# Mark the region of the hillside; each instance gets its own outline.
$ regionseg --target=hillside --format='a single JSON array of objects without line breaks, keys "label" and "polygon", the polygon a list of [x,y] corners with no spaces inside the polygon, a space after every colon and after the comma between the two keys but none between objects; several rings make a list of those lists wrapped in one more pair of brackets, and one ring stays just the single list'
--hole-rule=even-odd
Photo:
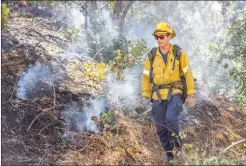
[{"label": "hillside", "polygon": [[[134,105],[130,105],[127,100],[118,104],[118,100],[125,100],[105,93],[110,86],[120,84],[114,78],[114,73],[110,65],[90,57],[78,58],[74,55],[68,56],[70,44],[63,30],[57,30],[56,21],[40,17],[31,18],[19,15],[8,18],[6,30],[2,30],[1,79],[1,110],[2,142],[2,165],[33,164],[51,165],[68,164],[74,165],[95,164],[114,165],[118,164],[135,165],[155,165],[162,164],[165,160],[163,151],[155,131],[154,122],[150,113],[138,114],[134,109],[142,103],[137,100]],[[212,94],[198,81],[196,85],[197,93],[197,104],[195,110],[190,110],[185,107],[181,114],[182,135],[184,139],[186,155],[185,159],[178,159],[175,164],[195,164],[199,161],[204,164],[214,163],[238,164],[246,163],[246,120],[246,113],[237,105],[231,103],[225,96]],[[110,77],[104,74],[111,73]],[[108,80],[114,83],[109,84]]]}]

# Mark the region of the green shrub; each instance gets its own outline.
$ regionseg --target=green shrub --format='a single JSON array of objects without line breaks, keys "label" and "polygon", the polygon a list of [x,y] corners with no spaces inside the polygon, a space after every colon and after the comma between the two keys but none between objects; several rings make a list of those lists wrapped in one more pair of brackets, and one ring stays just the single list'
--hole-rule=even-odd
[{"label": "green shrub", "polygon": [[5,4],[2,4],[1,11],[1,26],[2,30],[5,30],[6,28],[6,23],[10,15],[10,8],[6,5],[8,4],[3,3]]}]

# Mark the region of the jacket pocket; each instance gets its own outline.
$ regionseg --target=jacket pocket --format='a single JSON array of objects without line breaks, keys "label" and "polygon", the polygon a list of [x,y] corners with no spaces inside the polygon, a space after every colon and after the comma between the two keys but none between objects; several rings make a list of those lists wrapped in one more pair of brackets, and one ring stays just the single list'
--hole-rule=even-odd
[{"label": "jacket pocket", "polygon": [[153,64],[153,73],[158,75],[159,73],[159,75],[162,74],[162,67],[161,62],[156,62],[154,63]]},{"label": "jacket pocket", "polygon": [[154,82],[158,85],[164,84],[164,79],[163,74],[154,74]]}]

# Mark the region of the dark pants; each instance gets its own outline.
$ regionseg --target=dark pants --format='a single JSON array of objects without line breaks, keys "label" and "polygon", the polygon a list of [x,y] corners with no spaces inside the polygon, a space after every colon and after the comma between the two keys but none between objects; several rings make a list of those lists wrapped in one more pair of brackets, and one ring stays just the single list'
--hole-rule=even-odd
[{"label": "dark pants", "polygon": [[178,138],[180,132],[179,121],[179,115],[182,110],[181,94],[174,94],[169,102],[166,100],[162,100],[161,102],[157,100],[153,100],[152,113],[155,121],[155,125],[157,133],[160,139],[160,141],[165,151],[169,151],[173,150],[174,146],[180,149],[180,145],[182,145],[182,141],[179,136]]}]

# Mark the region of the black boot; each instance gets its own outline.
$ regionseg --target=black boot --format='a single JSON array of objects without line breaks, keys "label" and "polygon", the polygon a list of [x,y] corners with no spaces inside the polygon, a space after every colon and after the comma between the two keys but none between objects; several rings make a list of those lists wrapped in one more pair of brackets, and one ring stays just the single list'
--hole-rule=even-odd
[{"label": "black boot", "polygon": [[181,149],[183,145],[183,140],[179,137],[175,137],[174,140],[174,147],[177,149]]},{"label": "black boot", "polygon": [[174,155],[172,151],[167,151],[169,152],[166,152],[167,159],[165,163],[165,165],[173,165],[174,163]]}]

